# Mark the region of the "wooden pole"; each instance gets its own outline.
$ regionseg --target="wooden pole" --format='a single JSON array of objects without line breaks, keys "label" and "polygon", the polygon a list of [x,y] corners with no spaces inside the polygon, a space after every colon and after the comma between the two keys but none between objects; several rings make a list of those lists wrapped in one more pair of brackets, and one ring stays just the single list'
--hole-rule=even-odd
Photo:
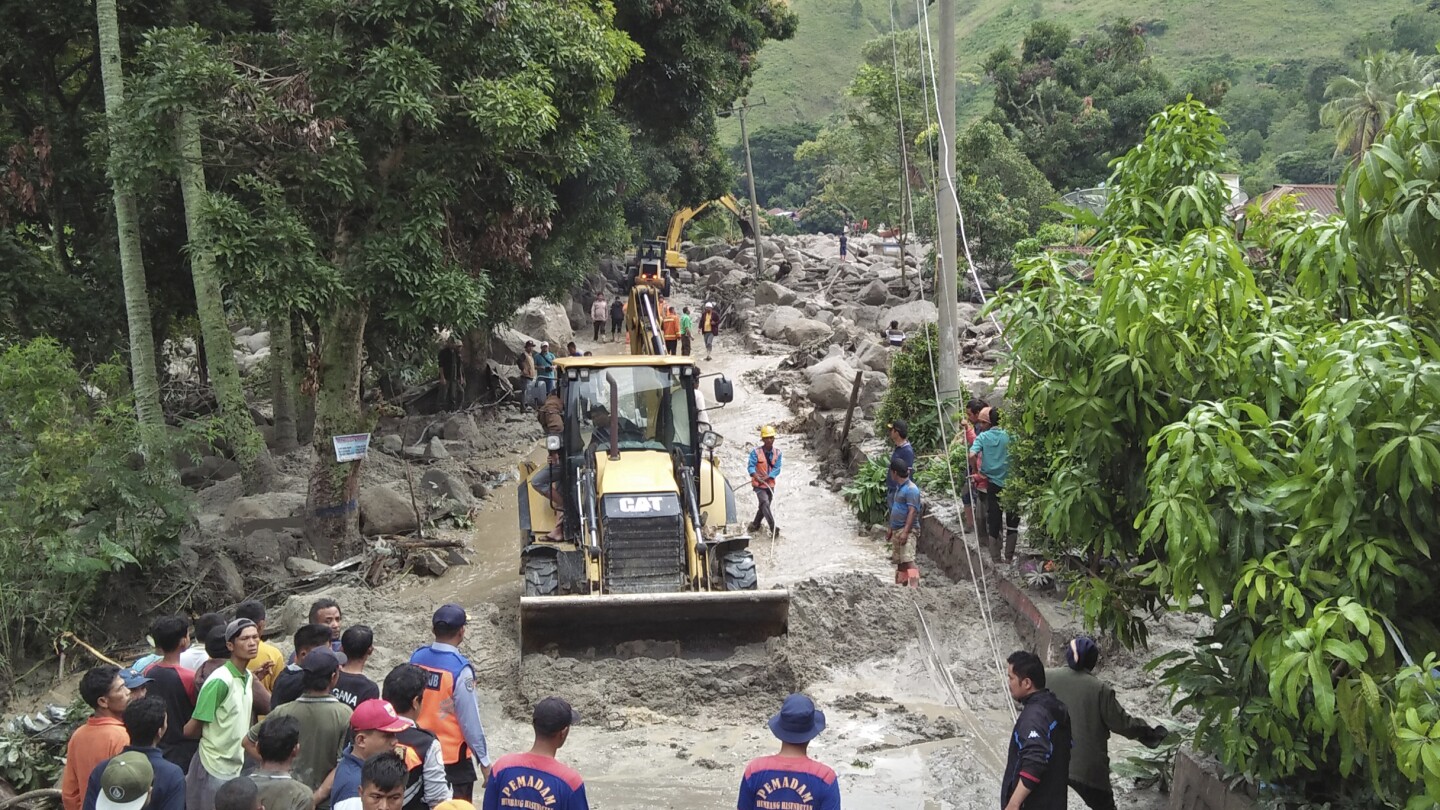
[{"label": "wooden pole", "polygon": [[857,371],[855,376],[843,426],[842,439],[842,459],[848,463],[850,459],[850,446],[849,435],[852,424],[853,415],[858,403],[858,399],[863,379],[863,372]]}]

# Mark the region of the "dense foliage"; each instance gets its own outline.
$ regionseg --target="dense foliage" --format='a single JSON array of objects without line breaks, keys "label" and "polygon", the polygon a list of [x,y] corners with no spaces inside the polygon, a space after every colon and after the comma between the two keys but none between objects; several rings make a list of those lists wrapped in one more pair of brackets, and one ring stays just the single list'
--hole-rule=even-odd
[{"label": "dense foliage", "polygon": [[1112,194],[1094,241],[1093,282],[1078,280],[1053,256],[1022,263],[1022,288],[999,303],[1015,344],[1010,391],[1019,400],[1016,489],[1028,493],[1028,520],[1055,553],[1078,553],[1092,568],[1072,589],[1090,621],[1130,645],[1144,642],[1146,611],[1198,609],[1214,619],[1213,631],[1188,650],[1167,655],[1165,678],[1201,717],[1195,740],[1249,780],[1275,785],[1282,801],[1421,807],[1440,801],[1440,705],[1435,675],[1440,571],[1433,558],[1440,465],[1440,344],[1431,297],[1438,271],[1434,217],[1424,202],[1440,189],[1440,95],[1433,91],[1404,103],[1373,150],[1349,172],[1342,196],[1346,219],[1328,222],[1285,213],[1237,237],[1225,216],[1223,122],[1196,101],[1177,105],[1152,119],[1144,142],[1115,164]]},{"label": "dense foliage", "polygon": [[6,346],[0,354],[0,490],[6,493],[5,507],[0,510],[0,567],[5,581],[0,590],[0,684],[9,680],[15,660],[33,642],[53,639],[60,631],[72,628],[110,572],[128,564],[155,562],[178,548],[178,534],[188,521],[188,505],[173,475],[167,472],[163,461],[147,464],[129,450],[137,445],[138,430],[123,366],[104,364],[82,377],[68,351],[50,338]]}]

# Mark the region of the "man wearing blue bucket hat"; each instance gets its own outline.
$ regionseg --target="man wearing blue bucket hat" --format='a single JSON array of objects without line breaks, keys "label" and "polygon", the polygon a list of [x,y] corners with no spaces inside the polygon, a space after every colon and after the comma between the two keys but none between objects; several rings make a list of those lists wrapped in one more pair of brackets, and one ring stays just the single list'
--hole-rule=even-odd
[{"label": "man wearing blue bucket hat", "polygon": [[738,810],[764,810],[768,808],[813,808],[817,810],[841,810],[840,791],[834,770],[808,757],[808,745],[826,726],[825,716],[807,696],[793,693],[785,699],[779,712],[770,718],[769,727],[781,743],[779,754],[756,758],[746,766],[739,793]]}]

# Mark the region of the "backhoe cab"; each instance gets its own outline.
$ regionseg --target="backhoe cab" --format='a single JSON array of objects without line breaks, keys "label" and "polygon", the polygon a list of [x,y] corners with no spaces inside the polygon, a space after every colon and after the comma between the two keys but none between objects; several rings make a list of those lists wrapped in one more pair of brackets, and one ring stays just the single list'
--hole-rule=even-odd
[{"label": "backhoe cab", "polygon": [[[759,591],[749,538],[738,518],[734,492],[713,456],[721,440],[701,419],[696,395],[701,375],[687,357],[641,355],[557,359],[556,363],[565,432],[548,438],[521,464],[519,492],[522,576],[521,623],[522,649],[530,653],[554,643],[594,646],[626,639],[721,637],[742,643],[786,632],[790,596],[784,589]],[[531,478],[545,470],[563,505],[563,524],[556,533],[556,513],[549,498],[530,485]],[[714,399],[723,405],[734,397],[730,382],[722,377],[714,380]]]}]

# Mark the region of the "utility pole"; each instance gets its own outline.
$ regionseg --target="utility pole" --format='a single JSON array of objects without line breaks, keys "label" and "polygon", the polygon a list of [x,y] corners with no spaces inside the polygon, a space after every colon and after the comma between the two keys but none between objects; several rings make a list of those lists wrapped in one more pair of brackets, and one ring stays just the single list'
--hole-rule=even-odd
[{"label": "utility pole", "polygon": [[756,260],[756,279],[763,278],[764,258],[758,214],[758,205],[756,196],[754,175],[749,144],[745,113],[750,109],[766,105],[763,99],[753,104],[748,102],[718,113],[722,117],[726,117],[733,113],[738,115],[745,155],[745,165],[749,196],[750,210],[750,220]]},{"label": "utility pole", "polygon": [[936,294],[938,309],[939,341],[939,373],[938,388],[942,405],[948,417],[951,412],[950,404],[959,397],[957,304],[958,298],[958,258],[956,249],[957,219],[955,186],[956,102],[956,37],[955,0],[938,0],[940,15],[939,32],[939,66],[936,78],[939,110],[938,115],[942,136],[942,170],[939,189],[938,222],[940,257],[936,270],[937,274]]}]

